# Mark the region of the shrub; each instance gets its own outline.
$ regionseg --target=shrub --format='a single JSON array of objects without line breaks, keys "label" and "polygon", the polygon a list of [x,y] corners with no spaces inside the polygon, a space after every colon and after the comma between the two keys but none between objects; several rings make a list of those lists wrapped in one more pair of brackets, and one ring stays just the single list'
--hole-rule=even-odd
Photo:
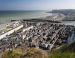
[{"label": "shrub", "polygon": [[73,52],[62,52],[64,53],[58,52],[59,53],[54,52],[56,53],[51,53],[49,56],[49,58],[75,58],[75,53]]},{"label": "shrub", "polygon": [[21,57],[23,53],[22,52],[20,49],[15,49],[17,50],[9,51],[5,51],[2,56],[2,58],[20,58],[20,55]]},{"label": "shrub", "polygon": [[48,55],[40,49],[36,48],[32,48],[24,55],[20,57],[23,58],[48,58]]}]

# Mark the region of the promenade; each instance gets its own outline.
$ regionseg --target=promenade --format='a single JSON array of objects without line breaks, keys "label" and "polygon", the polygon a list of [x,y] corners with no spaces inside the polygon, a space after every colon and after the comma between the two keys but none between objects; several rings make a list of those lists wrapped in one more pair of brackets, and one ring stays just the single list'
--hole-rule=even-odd
[{"label": "promenade", "polygon": [[0,40],[4,38],[5,37],[7,36],[5,35],[9,35],[17,31],[22,28],[23,28],[23,25],[20,25],[20,26],[7,32],[1,35],[0,36]]}]

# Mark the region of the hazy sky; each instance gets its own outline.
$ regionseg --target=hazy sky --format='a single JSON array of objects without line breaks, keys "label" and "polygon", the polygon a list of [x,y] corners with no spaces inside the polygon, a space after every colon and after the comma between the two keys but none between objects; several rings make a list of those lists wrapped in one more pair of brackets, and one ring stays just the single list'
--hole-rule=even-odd
[{"label": "hazy sky", "polygon": [[57,9],[75,9],[75,0],[0,0],[0,10],[44,10]]}]

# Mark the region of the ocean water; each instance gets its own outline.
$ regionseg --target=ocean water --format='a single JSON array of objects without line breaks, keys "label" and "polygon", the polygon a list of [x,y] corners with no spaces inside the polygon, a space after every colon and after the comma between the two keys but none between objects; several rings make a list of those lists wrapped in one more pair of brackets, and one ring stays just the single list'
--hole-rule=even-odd
[{"label": "ocean water", "polygon": [[49,16],[51,14],[47,13],[45,12],[47,11],[0,11],[0,23],[4,23],[9,22],[12,20],[16,20],[27,19],[36,18]]}]

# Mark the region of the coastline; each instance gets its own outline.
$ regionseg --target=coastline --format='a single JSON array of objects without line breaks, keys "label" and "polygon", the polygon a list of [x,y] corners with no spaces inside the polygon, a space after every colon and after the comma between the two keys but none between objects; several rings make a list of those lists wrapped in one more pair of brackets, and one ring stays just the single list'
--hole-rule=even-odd
[{"label": "coastline", "polygon": [[39,11],[41,10],[37,11],[38,10],[34,11],[1,11],[0,14],[0,23],[6,23],[7,21],[7,23],[11,21],[11,20],[15,20],[28,19],[38,18],[45,17],[51,14],[47,13],[45,12],[47,11]]},{"label": "coastline", "polygon": [[[4,29],[4,27],[5,29],[7,25],[11,25],[13,23],[17,21],[21,21],[34,22],[46,22],[55,23],[67,25],[71,25],[75,26],[75,24],[74,23],[70,23],[71,21],[75,21],[75,20],[61,20],[65,17],[63,15],[59,14],[48,13],[51,14],[46,16],[36,18],[26,19],[14,20],[16,19],[11,19],[10,22],[7,22],[3,24],[0,24],[1,29],[0,30]],[[69,23],[66,22],[70,21],[69,22]],[[47,13],[46,11],[45,13]],[[57,20],[58,18],[59,20]],[[50,17],[50,15],[51,15],[51,16]],[[60,19],[60,18],[61,18],[62,19]]]}]

